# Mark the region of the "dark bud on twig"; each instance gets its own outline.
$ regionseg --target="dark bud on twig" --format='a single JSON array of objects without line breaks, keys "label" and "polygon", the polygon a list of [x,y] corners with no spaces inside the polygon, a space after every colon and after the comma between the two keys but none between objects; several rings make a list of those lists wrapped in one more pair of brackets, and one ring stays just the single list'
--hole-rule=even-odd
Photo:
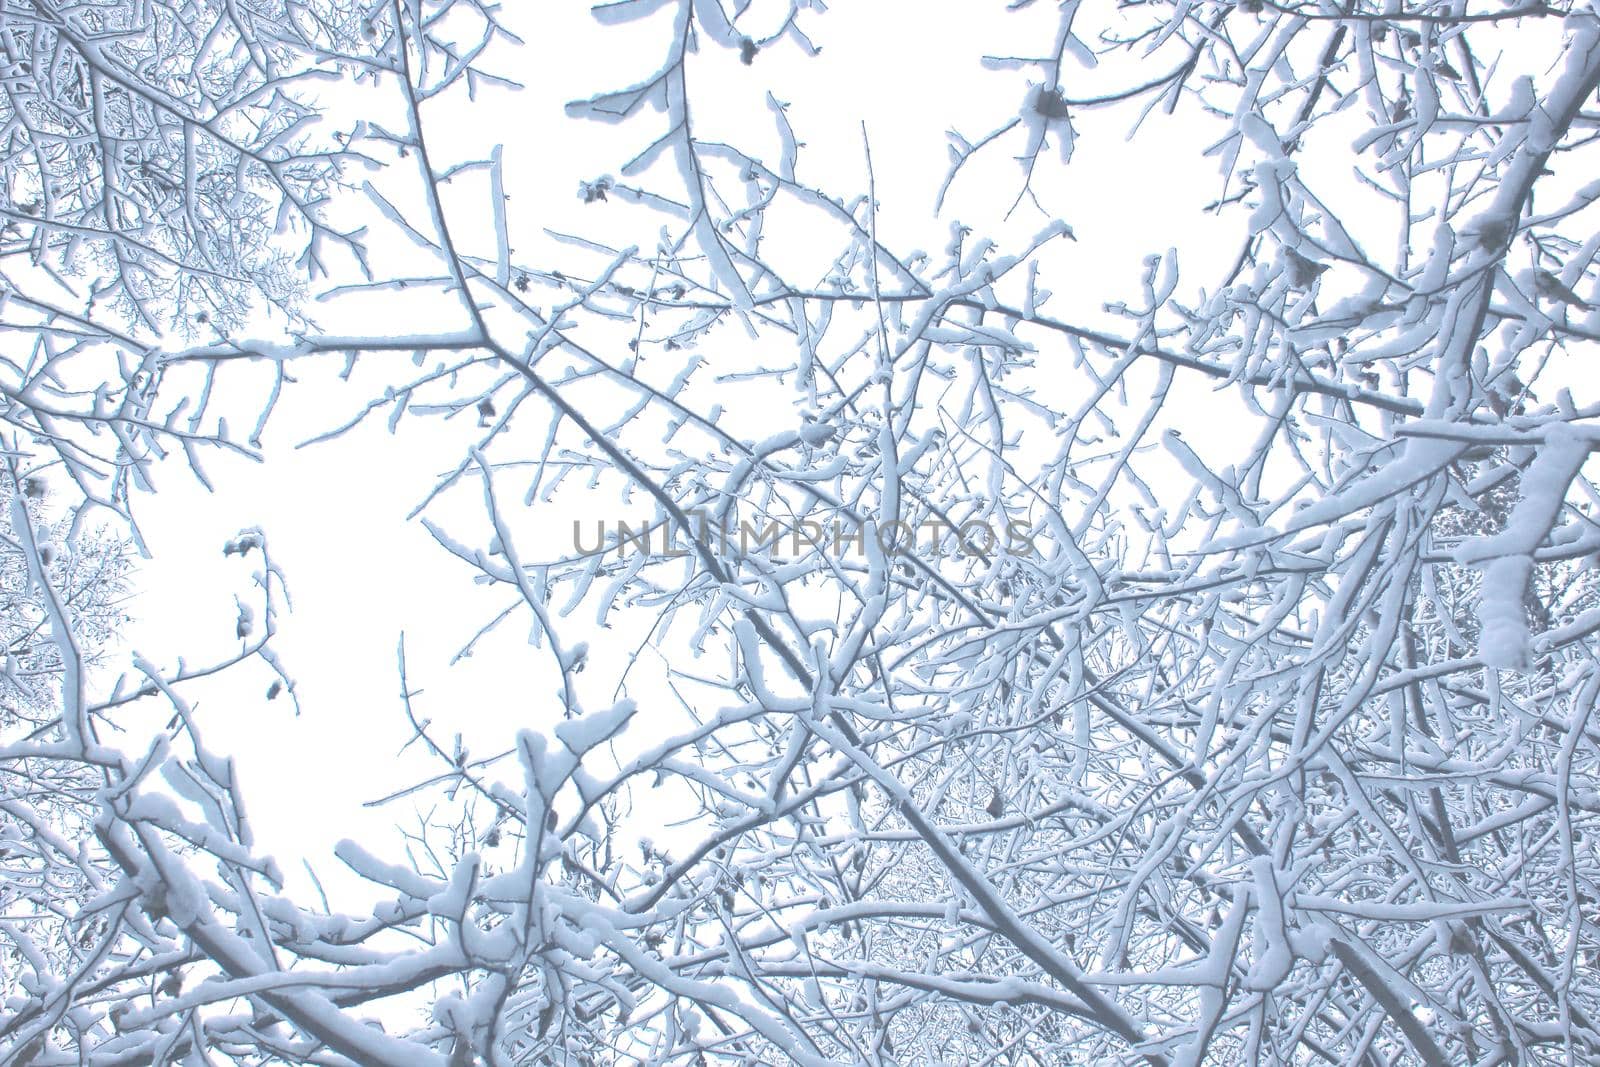
[{"label": "dark bud on twig", "polygon": [[527,292],[530,286],[530,278],[524,273],[519,273],[514,280],[514,286],[518,292]]},{"label": "dark bud on twig", "polygon": [[740,59],[743,64],[747,66],[752,65],[754,59],[758,51],[758,47],[752,39],[748,37],[743,37],[740,42]]},{"label": "dark bud on twig", "polygon": [[282,690],[282,685],[281,681],[274,680],[269,687],[266,693],[266,699],[271,700],[276,699],[280,694]]},{"label": "dark bud on twig", "polygon": [[166,887],[159,883],[144,895],[142,907],[146,914],[152,922],[159,922],[168,916]]},{"label": "dark bud on twig", "polygon": [[35,499],[43,498],[45,491],[45,486],[43,480],[36,477],[29,477],[23,480],[23,493],[25,497]]},{"label": "dark bud on twig", "polygon": [[585,204],[607,200],[606,192],[611,188],[611,181],[609,177],[603,176],[591,182],[580,182],[580,197]]},{"label": "dark bud on twig", "polygon": [[1591,310],[1591,305],[1580,298],[1555,275],[1549,271],[1540,269],[1535,273],[1536,290],[1539,296],[1585,310]]},{"label": "dark bud on twig", "polygon": [[479,426],[485,426],[496,414],[496,410],[491,400],[485,396],[478,404],[476,409],[479,417]]},{"label": "dark bud on twig", "polygon": [[1493,215],[1480,218],[1476,223],[1474,232],[1478,247],[1494,251],[1504,246],[1511,233],[1511,221],[1503,216]]},{"label": "dark bud on twig", "polygon": [[1049,120],[1057,120],[1067,118],[1069,111],[1068,104],[1061,90],[1057,87],[1048,87],[1040,89],[1032,105],[1035,113]]},{"label": "dark bud on twig", "polygon": [[998,818],[1003,812],[1005,807],[1004,803],[1004,799],[997,786],[993,791],[990,799],[985,807],[985,811],[992,817]]},{"label": "dark bud on twig", "polygon": [[1290,284],[1296,288],[1309,288],[1323,272],[1328,269],[1327,265],[1318,263],[1304,256],[1292,249],[1285,249],[1285,258]]},{"label": "dark bud on twig", "polygon": [[234,541],[226,542],[224,549],[224,557],[237,553],[242,556],[246,555],[250,550],[260,547],[259,539],[253,535],[246,534]]}]

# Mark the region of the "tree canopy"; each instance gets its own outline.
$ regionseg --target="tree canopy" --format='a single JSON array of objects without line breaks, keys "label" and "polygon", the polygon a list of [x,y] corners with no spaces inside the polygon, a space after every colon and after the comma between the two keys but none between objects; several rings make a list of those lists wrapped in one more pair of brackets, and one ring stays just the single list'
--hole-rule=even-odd
[{"label": "tree canopy", "polygon": [[[0,834],[6,891],[0,1061],[37,1064],[1128,1063],[1559,1064],[1600,1058],[1596,506],[1594,171],[1600,16],[1586,5],[1220,2],[824,5],[816,0],[615,0],[585,17],[464,0],[27,3],[0,8],[4,159],[0,381],[6,667]],[[296,893],[254,841],[236,768],[186,694],[197,680],[265,668],[268,700],[299,699],[272,640],[291,617],[267,517],[219,548],[253,567],[225,659],[90,669],[115,628],[127,557],[96,525],[112,516],[136,539],[160,468],[222,481],[286,420],[308,447],[336,447],[367,422],[444,441],[435,469],[417,475],[415,519],[502,608],[482,620],[440,610],[471,652],[520,627],[530,638],[508,661],[535,713],[478,754],[398,664],[402,715],[437,772],[395,798],[433,811],[408,850],[346,840],[337,858],[371,884],[374,907],[351,913]],[[898,135],[936,102],[947,169],[900,167]],[[595,92],[547,75],[557,51],[614,80]],[[304,401],[303,370],[328,363],[352,386]],[[354,477],[393,477],[378,455],[346,448]],[[891,58],[896,32],[939,42],[938,54]],[[126,736],[122,717],[156,705],[164,730]],[[1193,216],[1149,249],[1141,219]]]}]

